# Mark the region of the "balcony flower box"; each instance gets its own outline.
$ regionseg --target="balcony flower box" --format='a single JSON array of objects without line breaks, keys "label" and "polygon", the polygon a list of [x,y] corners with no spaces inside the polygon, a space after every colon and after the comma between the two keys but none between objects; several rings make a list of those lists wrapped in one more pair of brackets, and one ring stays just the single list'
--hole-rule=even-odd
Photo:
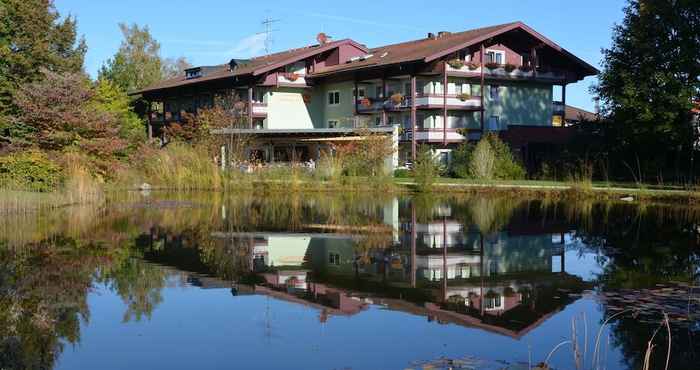
[{"label": "balcony flower box", "polygon": [[364,107],[365,108],[370,108],[372,105],[372,101],[368,98],[362,98],[360,101],[360,105]]},{"label": "balcony flower box", "polygon": [[485,67],[490,70],[492,70],[500,68],[501,66],[500,64],[493,62],[488,62],[490,63],[485,63]]},{"label": "balcony flower box", "polygon": [[507,63],[509,64],[505,64],[504,68],[507,73],[509,73],[513,72],[516,68],[517,67],[513,64]]},{"label": "balcony flower box", "polygon": [[295,82],[299,77],[300,76],[296,73],[285,73],[284,76],[286,79],[292,82]]},{"label": "balcony flower box", "polygon": [[469,70],[473,71],[479,68],[480,67],[479,63],[471,62],[467,64]]},{"label": "balcony flower box", "polygon": [[399,93],[394,93],[396,94],[391,95],[390,100],[394,105],[399,105],[404,101],[404,97],[403,94]]},{"label": "balcony flower box", "polygon": [[448,60],[447,63],[449,66],[455,69],[461,69],[463,66],[464,68],[464,61],[460,59],[456,58],[454,59]]},{"label": "balcony flower box", "polygon": [[531,72],[532,70],[532,68],[530,66],[526,65],[522,65],[518,67],[518,70],[522,72]]},{"label": "balcony flower box", "polygon": [[468,100],[470,100],[474,97],[470,94],[466,93],[461,93],[456,96],[460,101],[464,102]]}]

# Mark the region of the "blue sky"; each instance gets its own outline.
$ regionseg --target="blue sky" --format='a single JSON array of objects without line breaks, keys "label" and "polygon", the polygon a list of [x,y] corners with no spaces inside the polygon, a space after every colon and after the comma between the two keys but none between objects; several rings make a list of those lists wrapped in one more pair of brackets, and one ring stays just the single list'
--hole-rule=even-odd
[{"label": "blue sky", "polygon": [[[275,26],[273,51],[302,46],[315,42],[315,35],[322,31],[336,39],[351,38],[370,47],[425,37],[426,32],[457,31],[520,20],[594,66],[599,66],[601,58],[600,48],[610,46],[612,24],[621,22],[624,0],[590,0],[586,1],[532,0],[469,1],[461,0],[435,1],[387,1],[373,0],[298,2],[263,0],[259,1],[126,0],[112,1],[77,0],[55,0],[55,5],[62,15],[70,14],[77,17],[79,32],[86,37],[89,49],[86,59],[86,70],[94,76],[102,63],[114,54],[119,47],[121,36],[117,24],[121,22],[148,25],[153,35],[162,44],[161,52],[164,57],[185,57],[194,65],[222,64],[234,57],[249,57],[264,53],[264,36],[255,33],[263,31],[262,20],[267,16],[280,20]],[[567,87],[567,103],[591,110],[594,104],[588,90],[596,78],[587,79]]]}]

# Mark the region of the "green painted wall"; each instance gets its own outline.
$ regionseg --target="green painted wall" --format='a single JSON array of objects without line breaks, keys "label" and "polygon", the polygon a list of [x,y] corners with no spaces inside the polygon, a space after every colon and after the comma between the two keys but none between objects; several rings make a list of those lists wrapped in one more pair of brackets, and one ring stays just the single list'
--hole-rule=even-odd
[{"label": "green painted wall", "polygon": [[[329,120],[337,120],[339,123],[339,127],[347,127],[352,126],[352,119],[354,115],[354,109],[353,94],[354,82],[341,82],[343,83],[326,84],[321,87],[321,96],[319,100],[322,102],[322,117],[323,127],[326,127]],[[336,105],[328,105],[328,93],[331,91],[340,91],[340,104]]]},{"label": "green painted wall", "polygon": [[485,123],[488,124],[489,117],[494,116],[498,116],[501,130],[510,125],[529,125],[546,126],[551,125],[552,119],[552,96],[553,92],[552,85],[540,84],[508,83],[499,84],[500,93],[500,97],[499,101],[494,101],[491,97],[490,91],[491,85],[485,86]]}]

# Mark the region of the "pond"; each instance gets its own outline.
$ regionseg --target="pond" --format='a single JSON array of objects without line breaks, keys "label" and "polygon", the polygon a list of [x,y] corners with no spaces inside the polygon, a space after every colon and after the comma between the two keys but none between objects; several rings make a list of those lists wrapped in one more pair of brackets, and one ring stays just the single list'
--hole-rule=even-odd
[{"label": "pond", "polygon": [[0,223],[0,369],[420,369],[528,369],[546,360],[555,369],[641,369],[649,347],[651,369],[665,369],[670,340],[669,369],[692,369],[700,362],[700,210],[689,207],[533,199],[505,196],[409,196],[305,194],[229,195],[214,193],[174,194],[153,192],[119,195],[102,207],[73,207],[37,214],[5,215]]}]

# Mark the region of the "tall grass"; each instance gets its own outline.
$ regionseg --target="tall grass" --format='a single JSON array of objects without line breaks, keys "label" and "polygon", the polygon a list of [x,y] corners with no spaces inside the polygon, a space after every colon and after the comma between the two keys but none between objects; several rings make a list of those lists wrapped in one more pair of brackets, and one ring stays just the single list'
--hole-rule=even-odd
[{"label": "tall grass", "polygon": [[53,209],[70,205],[81,204],[99,204],[105,200],[103,184],[90,174],[90,172],[81,162],[76,160],[70,163],[65,170],[66,175],[63,183],[53,191],[41,192],[16,186],[0,188],[0,214],[30,212],[47,209]]},{"label": "tall grass", "polygon": [[144,181],[156,186],[177,190],[218,190],[223,189],[223,179],[219,169],[207,150],[203,148],[182,143],[174,142],[163,149],[150,151],[143,160],[141,168]]}]

